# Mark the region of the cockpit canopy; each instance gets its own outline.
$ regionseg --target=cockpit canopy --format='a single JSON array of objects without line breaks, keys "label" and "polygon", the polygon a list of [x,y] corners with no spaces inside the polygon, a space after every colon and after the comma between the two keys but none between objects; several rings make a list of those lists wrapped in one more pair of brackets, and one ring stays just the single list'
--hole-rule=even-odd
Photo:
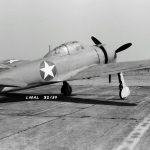
[{"label": "cockpit canopy", "polygon": [[55,56],[62,56],[69,55],[77,53],[85,48],[77,41],[72,41],[74,42],[69,42],[61,45],[57,47],[45,55],[44,57]]}]

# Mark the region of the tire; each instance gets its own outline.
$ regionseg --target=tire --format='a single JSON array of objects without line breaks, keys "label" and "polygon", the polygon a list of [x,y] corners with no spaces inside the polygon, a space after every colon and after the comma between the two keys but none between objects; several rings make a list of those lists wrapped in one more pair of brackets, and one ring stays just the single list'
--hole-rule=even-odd
[{"label": "tire", "polygon": [[122,87],[124,86],[119,86],[119,93],[120,99],[124,100],[127,99],[130,94],[130,91],[128,87],[126,86]]},{"label": "tire", "polygon": [[63,85],[61,89],[61,93],[65,95],[66,96],[70,96],[72,92],[72,89],[70,85],[68,83],[67,85]]}]

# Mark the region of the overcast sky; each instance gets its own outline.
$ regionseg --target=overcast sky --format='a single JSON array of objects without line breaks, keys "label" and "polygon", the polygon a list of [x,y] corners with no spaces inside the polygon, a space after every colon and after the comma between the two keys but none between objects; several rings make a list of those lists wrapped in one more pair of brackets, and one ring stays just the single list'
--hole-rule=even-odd
[{"label": "overcast sky", "polygon": [[52,48],[53,48],[65,42],[75,40],[81,41],[84,44],[89,45],[93,44],[90,38],[93,35],[97,37],[103,43],[110,45],[115,48],[116,48],[127,42],[132,42],[133,46],[125,51],[119,54],[119,61],[135,60],[144,59],[150,59],[150,1],[148,0],[0,0],[0,60],[9,58],[32,59],[39,58],[45,55],[48,51],[48,45],[50,44]]}]

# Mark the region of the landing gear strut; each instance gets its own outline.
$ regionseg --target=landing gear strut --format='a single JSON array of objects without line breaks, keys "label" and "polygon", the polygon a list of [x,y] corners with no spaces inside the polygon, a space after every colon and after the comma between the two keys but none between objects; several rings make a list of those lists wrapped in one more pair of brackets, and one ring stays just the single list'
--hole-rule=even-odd
[{"label": "landing gear strut", "polygon": [[66,96],[70,96],[72,92],[72,88],[71,87],[68,82],[67,84],[67,81],[63,81],[63,85],[61,89],[61,93],[65,95]]},{"label": "landing gear strut", "polygon": [[126,84],[124,80],[123,73],[121,72],[122,73],[118,73],[119,87],[119,95],[121,99],[128,99],[126,98],[130,95],[130,91],[129,88]]}]

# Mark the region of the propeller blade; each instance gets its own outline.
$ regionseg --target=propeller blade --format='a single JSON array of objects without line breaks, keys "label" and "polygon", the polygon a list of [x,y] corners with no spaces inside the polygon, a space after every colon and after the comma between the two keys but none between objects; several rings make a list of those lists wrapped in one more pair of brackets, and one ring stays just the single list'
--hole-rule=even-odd
[{"label": "propeller blade", "polygon": [[103,46],[103,45],[98,39],[93,36],[91,38],[94,43],[103,51],[105,58],[105,64],[109,63],[108,62],[108,56],[106,51],[104,47]]},{"label": "propeller blade", "polygon": [[93,36],[91,38],[96,45],[102,44],[98,39]]},{"label": "propeller blade", "polygon": [[132,43],[128,43],[126,44],[125,44],[118,48],[115,52],[117,53],[122,51],[128,48],[132,45]]}]

